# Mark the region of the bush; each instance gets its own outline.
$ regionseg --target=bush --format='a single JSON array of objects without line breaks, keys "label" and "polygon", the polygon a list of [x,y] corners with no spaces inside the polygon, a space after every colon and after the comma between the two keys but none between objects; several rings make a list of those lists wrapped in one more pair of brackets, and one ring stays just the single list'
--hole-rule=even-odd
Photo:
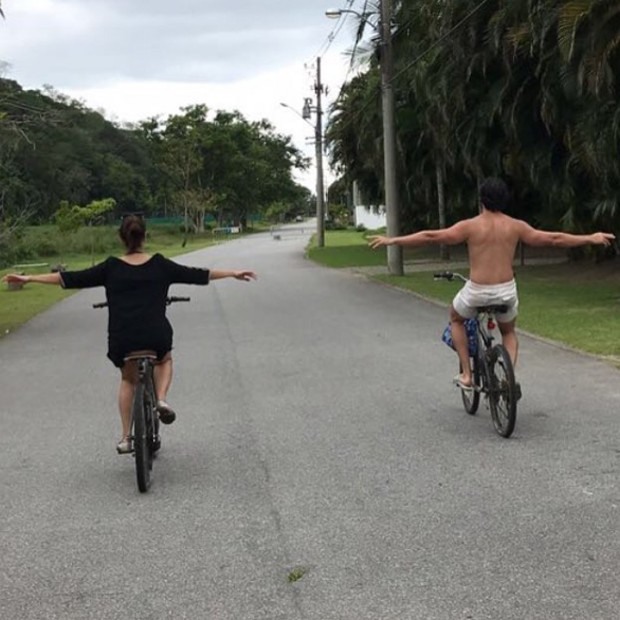
[{"label": "bush", "polygon": [[111,253],[119,251],[119,243],[117,231],[115,227],[83,227],[68,237],[66,245],[67,249],[73,253],[88,254],[94,249],[95,253]]},{"label": "bush", "polygon": [[327,221],[325,225],[325,230],[338,231],[346,230],[347,226],[338,222],[331,221]]},{"label": "bush", "polygon": [[59,252],[57,241],[53,236],[49,238],[40,238],[28,243],[28,247],[29,253],[33,256],[43,256],[41,257],[57,256]]},{"label": "bush", "polygon": [[15,257],[15,253],[14,249],[8,245],[3,244],[0,248],[0,268],[8,267],[16,262]]}]

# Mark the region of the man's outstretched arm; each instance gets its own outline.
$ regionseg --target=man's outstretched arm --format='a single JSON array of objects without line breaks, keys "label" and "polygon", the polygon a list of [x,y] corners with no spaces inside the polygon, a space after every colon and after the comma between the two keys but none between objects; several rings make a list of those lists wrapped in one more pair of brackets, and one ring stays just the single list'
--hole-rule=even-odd
[{"label": "man's outstretched arm", "polygon": [[424,245],[435,244],[455,245],[466,241],[468,236],[468,228],[467,219],[445,229],[427,230],[421,231],[408,235],[396,237],[392,237],[377,235],[368,237],[370,247],[374,249],[390,245],[394,245],[412,247],[419,247]]},{"label": "man's outstretched arm", "polygon": [[555,232],[548,232],[535,229],[523,221],[520,233],[520,240],[527,245],[539,247],[544,246],[550,246],[566,248],[580,247],[586,245],[598,245],[609,246],[615,239],[615,234],[599,232],[583,235],[578,235],[554,231]]}]

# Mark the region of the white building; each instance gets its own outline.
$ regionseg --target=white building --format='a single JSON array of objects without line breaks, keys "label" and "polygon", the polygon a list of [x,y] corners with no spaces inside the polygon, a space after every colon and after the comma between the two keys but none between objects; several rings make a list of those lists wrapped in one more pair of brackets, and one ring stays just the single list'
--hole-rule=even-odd
[{"label": "white building", "polygon": [[369,230],[375,230],[381,228],[386,227],[386,211],[384,206],[374,206],[361,204],[362,198],[357,183],[353,182],[353,199],[355,223],[356,226],[363,226]]}]

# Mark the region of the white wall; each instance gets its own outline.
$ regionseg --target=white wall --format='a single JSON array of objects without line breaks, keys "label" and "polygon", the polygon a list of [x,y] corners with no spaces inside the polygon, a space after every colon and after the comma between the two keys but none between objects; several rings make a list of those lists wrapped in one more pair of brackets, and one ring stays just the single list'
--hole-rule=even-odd
[{"label": "white wall", "polygon": [[366,229],[373,230],[386,227],[386,215],[384,206],[374,207],[369,207],[364,205],[364,200],[355,181],[352,188],[353,202],[355,209],[355,226],[363,225]]},{"label": "white wall", "polygon": [[385,208],[381,206],[375,209],[371,209],[362,205],[357,205],[355,208],[355,226],[363,225],[366,228],[372,230],[384,227],[386,226],[386,219]]}]

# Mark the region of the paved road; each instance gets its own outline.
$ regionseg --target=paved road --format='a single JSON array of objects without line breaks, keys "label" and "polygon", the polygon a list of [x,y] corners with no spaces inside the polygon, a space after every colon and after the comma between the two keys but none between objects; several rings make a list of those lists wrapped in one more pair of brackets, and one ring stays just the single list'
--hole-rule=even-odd
[{"label": "paved road", "polygon": [[320,268],[302,257],[307,236],[289,233],[276,242],[268,235],[242,239],[188,255],[183,261],[202,266],[256,268],[261,280],[250,285],[227,280],[191,290],[192,303],[170,309],[176,332],[176,377],[171,397],[181,416],[166,432],[151,491],[143,496],[136,489],[132,459],[114,454],[118,431],[115,408],[116,370],[104,359],[105,313],[89,309],[102,292],[84,291],[66,300],[0,342],[0,524],[0,618],[7,620],[61,619],[376,620],[599,620],[617,618],[620,605],[620,439],[620,385],[617,371],[598,361],[530,340],[523,340],[521,380],[525,391],[515,434],[508,442],[495,435],[486,409],[472,419],[461,410],[457,391],[450,384],[456,359],[439,340],[446,312],[412,296],[351,274]]}]

